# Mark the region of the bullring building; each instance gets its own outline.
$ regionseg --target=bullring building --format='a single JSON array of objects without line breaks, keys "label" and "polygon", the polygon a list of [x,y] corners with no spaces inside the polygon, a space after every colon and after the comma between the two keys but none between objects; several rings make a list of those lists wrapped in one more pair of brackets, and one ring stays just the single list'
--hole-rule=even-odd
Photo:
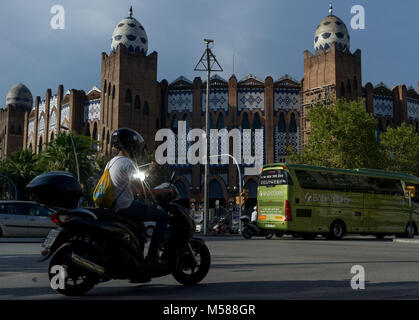
[{"label": "bullring building", "polygon": [[[109,52],[101,55],[100,89],[95,86],[89,91],[72,89],[66,91],[61,84],[56,92],[47,89],[45,98],[36,97],[34,101],[28,88],[22,84],[15,85],[7,95],[6,106],[0,110],[0,155],[4,157],[20,147],[31,149],[34,153],[40,153],[59,131],[68,128],[99,141],[98,151],[108,155],[110,151],[110,138],[113,131],[121,127],[128,127],[139,131],[145,139],[144,152],[153,152],[159,143],[155,141],[155,133],[161,128],[172,128],[176,134],[179,121],[185,121],[188,129],[205,127],[206,82],[198,77],[192,80],[182,76],[170,82],[157,80],[158,52],[149,52],[149,41],[145,29],[130,11],[129,16],[121,20],[115,27]],[[352,51],[350,45],[350,35],[343,21],[330,12],[319,24],[314,32],[314,51],[304,51],[304,77],[300,82],[287,75],[275,80],[269,76],[262,80],[252,75],[238,80],[234,74],[227,80],[215,75],[210,79],[210,128],[263,129],[263,163],[277,162],[286,160],[288,146],[300,152],[310,132],[310,124],[306,118],[307,111],[315,103],[331,104],[337,98],[356,100],[363,98],[368,112],[374,115],[377,120],[377,134],[385,130],[406,123],[419,130],[419,93],[414,88],[401,85],[389,88],[382,84],[362,83],[361,50]],[[229,206],[238,194],[238,175],[236,166],[230,160],[230,165],[215,164],[210,166],[210,206],[214,206],[217,199],[221,206]],[[198,208],[203,202],[203,168],[199,165],[173,165],[178,174],[176,183],[187,206]],[[257,176],[246,176],[243,182],[252,199],[256,199]],[[246,143],[241,147],[241,152],[254,152],[255,145]],[[180,134],[176,136],[176,144],[187,138]]]}]

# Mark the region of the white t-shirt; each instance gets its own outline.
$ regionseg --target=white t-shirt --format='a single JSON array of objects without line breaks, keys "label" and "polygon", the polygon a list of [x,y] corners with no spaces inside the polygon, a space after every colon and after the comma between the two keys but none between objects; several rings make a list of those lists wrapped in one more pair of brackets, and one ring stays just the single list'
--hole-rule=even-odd
[{"label": "white t-shirt", "polygon": [[106,168],[109,168],[110,175],[112,183],[114,188],[115,198],[117,198],[116,202],[113,209],[116,212],[122,209],[128,208],[132,203],[134,196],[130,182],[133,176],[137,169],[136,165],[133,161],[126,157],[122,156],[116,156],[108,162]]},{"label": "white t-shirt", "polygon": [[255,209],[252,213],[251,218],[251,222],[257,221],[257,212]]}]

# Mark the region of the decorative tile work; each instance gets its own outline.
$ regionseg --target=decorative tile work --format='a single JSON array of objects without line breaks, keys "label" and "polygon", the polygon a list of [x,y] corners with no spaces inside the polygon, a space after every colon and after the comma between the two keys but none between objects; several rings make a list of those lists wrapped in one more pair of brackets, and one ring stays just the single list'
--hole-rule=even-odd
[{"label": "decorative tile work", "polygon": [[51,114],[49,124],[49,133],[54,129],[56,128],[56,111],[53,111]]},{"label": "decorative tile work", "polygon": [[100,120],[100,99],[98,99],[94,100],[88,101],[84,103],[84,114],[83,121],[85,122],[89,120],[89,121]]},{"label": "decorative tile work", "polygon": [[274,158],[275,162],[279,162],[279,159],[285,155],[286,155],[286,150],[287,146],[286,141],[286,132],[282,131],[279,131],[277,126],[275,126],[274,133]]},{"label": "decorative tile work", "polygon": [[[225,111],[226,112],[228,112],[228,90],[227,88],[223,89],[217,88],[213,88],[215,89],[210,89],[209,105],[209,109],[212,110],[216,110],[221,109]],[[202,111],[204,114],[206,107],[206,90],[202,90]]]},{"label": "decorative tile work", "polygon": [[275,88],[274,93],[274,109],[275,113],[279,111],[280,110],[285,110],[287,111],[292,110],[296,110],[299,114],[301,110],[300,95],[300,90],[293,89]]},{"label": "decorative tile work", "polygon": [[45,104],[46,106],[45,100],[42,100],[41,102],[40,100],[38,112],[38,117],[40,116],[42,112],[45,112]]},{"label": "decorative tile work", "polygon": [[49,110],[53,110],[52,109],[54,106],[57,107],[58,98],[55,94],[55,96],[50,97],[50,105]]},{"label": "decorative tile work", "polygon": [[172,111],[182,112],[186,110],[187,111],[192,112],[193,110],[193,94],[192,90],[170,90],[168,94],[168,111],[169,115]]},{"label": "decorative tile work", "polygon": [[45,124],[45,120],[43,115],[42,115],[39,120],[38,129],[38,131],[39,135],[44,133]]},{"label": "decorative tile work", "polygon": [[374,96],[374,103],[373,101],[374,109],[374,115],[375,117],[380,116],[386,117],[387,116],[393,117],[393,97],[375,95],[377,96]]},{"label": "decorative tile work", "polygon": [[32,133],[34,133],[34,120],[30,120],[28,124],[28,136]]},{"label": "decorative tile work", "polygon": [[419,100],[409,98],[408,97],[407,102],[408,118],[414,119],[418,119],[419,121]]},{"label": "decorative tile work", "polygon": [[63,125],[65,120],[69,121],[69,116],[70,108],[69,104],[66,104],[61,107],[61,123],[59,124]]},{"label": "decorative tile work", "polygon": [[298,151],[299,149],[300,136],[300,132],[298,130],[297,132],[289,133],[289,145],[294,148],[294,150]]},{"label": "decorative tile work", "polygon": [[239,112],[246,109],[250,110],[254,110],[258,109],[262,111],[263,114],[264,112],[264,89],[262,88],[239,88],[238,91],[238,110]]}]

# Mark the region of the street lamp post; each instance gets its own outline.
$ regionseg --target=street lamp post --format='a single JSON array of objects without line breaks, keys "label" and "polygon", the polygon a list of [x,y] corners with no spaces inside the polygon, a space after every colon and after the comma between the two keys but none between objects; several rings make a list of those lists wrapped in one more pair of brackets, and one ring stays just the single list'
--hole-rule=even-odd
[{"label": "street lamp post", "polygon": [[[70,137],[72,144],[74,154],[76,163],[77,175],[78,182],[80,183],[80,175],[79,168],[78,159],[75,147],[74,142],[71,131],[70,133]],[[69,128],[66,127],[62,125],[60,127],[65,130],[70,131]]]},{"label": "street lamp post", "polygon": [[239,177],[239,232],[241,232],[241,222],[240,218],[242,215],[242,201],[241,197],[242,189],[242,181],[241,172],[238,161],[237,161],[235,157],[229,154],[222,154],[218,155],[210,155],[209,158],[214,157],[218,157],[227,156],[231,158],[235,164],[237,168]]}]

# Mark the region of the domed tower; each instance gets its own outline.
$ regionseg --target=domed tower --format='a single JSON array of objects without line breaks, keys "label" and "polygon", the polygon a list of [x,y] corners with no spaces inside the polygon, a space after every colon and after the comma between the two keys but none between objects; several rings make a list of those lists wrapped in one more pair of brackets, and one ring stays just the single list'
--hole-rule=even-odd
[{"label": "domed tower", "polygon": [[157,79],[157,53],[153,52],[147,56],[148,46],[148,38],[145,30],[141,23],[133,17],[132,6],[128,17],[121,20],[116,26],[112,35],[110,54],[102,53],[101,85],[102,89],[101,96],[101,106],[99,139],[101,150],[105,153],[109,153],[112,131],[122,127],[127,127],[139,131],[145,139],[145,145],[149,151],[153,150],[156,142],[154,140],[156,130],[160,127],[160,88]]},{"label": "domed tower", "polygon": [[0,159],[6,156],[20,148],[23,148],[24,133],[25,113],[29,113],[31,111],[33,103],[33,97],[29,89],[24,84],[20,83],[11,88],[6,97],[6,106],[0,110]]},{"label": "domed tower", "polygon": [[333,14],[333,8],[331,4],[329,10],[329,15],[323,19],[317,27],[314,37],[314,54],[306,50],[304,53],[304,72],[302,102],[303,111],[302,122],[304,144],[307,144],[307,138],[310,132],[310,124],[306,118],[306,116],[311,105],[318,103],[329,105],[337,99],[359,100],[362,97],[362,90],[361,52],[358,48],[353,54],[350,50],[350,35],[344,22]]}]

